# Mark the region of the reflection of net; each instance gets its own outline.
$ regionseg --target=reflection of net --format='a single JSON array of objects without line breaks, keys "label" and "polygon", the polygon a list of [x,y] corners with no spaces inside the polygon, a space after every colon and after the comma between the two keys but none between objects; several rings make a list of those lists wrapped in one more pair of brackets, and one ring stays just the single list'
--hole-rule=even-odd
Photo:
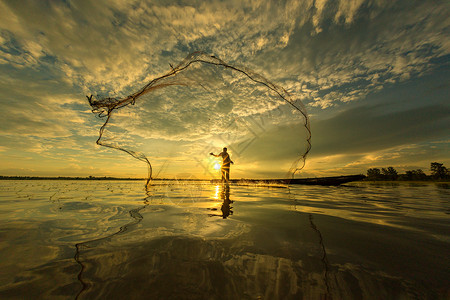
[{"label": "reflection of net", "polygon": [[[304,106],[298,99],[294,99],[286,90],[270,82],[262,76],[244,68],[230,65],[219,59],[201,52],[194,52],[188,56],[168,73],[151,81],[138,91],[124,98],[111,98],[95,99],[88,97],[93,112],[106,119],[100,130],[97,144],[107,147],[121,150],[146,163],[148,167],[148,182],[154,177],[152,165],[146,155],[141,151],[131,150],[137,145],[132,142],[131,136],[163,141],[166,145],[181,141],[180,145],[185,145],[186,156],[193,157],[208,170],[202,158],[196,159],[194,153],[207,153],[214,147],[229,145],[236,160],[236,153],[243,158],[248,157],[248,166],[258,166],[257,162],[252,162],[250,155],[263,146],[255,142],[263,135],[269,142],[270,136],[279,137],[279,130],[292,133],[294,143],[289,171],[287,176],[292,176],[304,167],[306,158],[311,146],[310,142],[311,136],[308,117]],[[165,168],[168,156],[163,164],[159,158],[166,156],[161,142],[159,147],[138,146],[143,150],[160,166],[159,172]],[[274,159],[266,155],[267,162]],[[162,152],[155,152],[157,148]],[[270,152],[270,148],[263,151]],[[173,114],[176,109],[179,113]],[[209,126],[204,126],[207,121]]]}]

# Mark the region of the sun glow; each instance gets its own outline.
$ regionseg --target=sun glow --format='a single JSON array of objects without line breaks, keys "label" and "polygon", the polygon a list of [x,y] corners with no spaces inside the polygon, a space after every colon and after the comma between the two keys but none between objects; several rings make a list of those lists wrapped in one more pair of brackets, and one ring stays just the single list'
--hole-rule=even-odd
[{"label": "sun glow", "polygon": [[215,163],[213,167],[215,170],[219,170],[220,168],[220,164],[219,163]]}]

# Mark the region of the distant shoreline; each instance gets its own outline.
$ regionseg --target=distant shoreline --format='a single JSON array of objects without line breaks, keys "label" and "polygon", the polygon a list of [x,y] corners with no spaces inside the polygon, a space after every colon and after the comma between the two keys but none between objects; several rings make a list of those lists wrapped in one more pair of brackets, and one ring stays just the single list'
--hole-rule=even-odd
[{"label": "distant shoreline", "polygon": [[92,176],[84,177],[59,176],[58,177],[48,176],[0,176],[0,180],[145,180],[145,178],[131,178],[109,177],[105,176],[101,177],[96,177]]},{"label": "distant shoreline", "polygon": [[[49,176],[0,176],[0,180],[111,180],[134,181],[144,181],[148,178],[135,178],[109,177],[107,176],[99,177],[92,176],[84,177],[58,176],[59,177],[53,176],[55,177]],[[159,178],[155,178],[151,180],[172,180],[195,181],[208,181],[211,179],[179,179]]]},{"label": "distant shoreline", "polygon": [[409,179],[390,180],[376,180],[368,179],[362,180],[363,182],[374,183],[398,183],[402,182],[415,183],[415,182],[420,183],[443,183],[450,182],[450,179],[448,178],[444,179],[427,179],[419,180],[415,179],[407,180]]},{"label": "distant shoreline", "polygon": [[[146,181],[148,178],[136,178],[126,177],[128,178],[105,176],[101,177],[91,176],[83,177],[77,176],[71,177],[73,176],[0,176],[0,180],[79,180],[83,181],[90,180],[104,180],[127,181]],[[403,179],[397,180],[381,180],[383,179],[375,180],[367,178],[358,181],[374,183],[388,183],[411,182],[450,182],[450,179],[433,179],[429,178],[421,180],[414,179],[412,180]],[[155,178],[151,181],[214,181],[221,181],[217,179],[207,179],[185,178]],[[230,181],[265,181],[284,180],[282,179],[246,179],[243,178],[239,179],[234,179]],[[306,180],[315,179],[313,178],[306,178]],[[325,177],[320,177],[316,179],[327,178]],[[344,177],[347,175],[343,175]]]}]

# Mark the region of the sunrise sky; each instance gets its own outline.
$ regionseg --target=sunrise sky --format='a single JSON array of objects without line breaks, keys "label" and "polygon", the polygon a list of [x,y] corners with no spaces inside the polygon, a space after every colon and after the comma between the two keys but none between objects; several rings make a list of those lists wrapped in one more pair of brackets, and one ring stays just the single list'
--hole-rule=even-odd
[{"label": "sunrise sky", "polygon": [[[449,100],[450,6],[448,1],[332,0],[278,1],[74,1],[0,1],[0,175],[146,177],[146,165],[119,151],[95,145],[103,121],[93,114],[85,95],[125,96],[135,91],[152,79],[167,73],[191,52],[203,51],[234,65],[245,66],[287,90],[304,104],[310,116],[312,136],[312,148],[300,177],[366,173],[367,168],[394,166],[399,172],[421,168],[428,174],[431,161],[450,164],[450,104]],[[163,132],[176,132],[180,134],[159,135],[160,141],[146,141],[148,147],[170,143],[174,147],[182,147],[184,141],[198,132],[190,125],[180,129],[162,118],[160,123],[152,123]],[[284,165],[283,153],[290,144],[289,138],[277,133],[277,145],[264,143],[264,154],[271,153],[271,166]],[[242,168],[235,176],[272,176],[271,167],[246,173]],[[184,176],[191,173],[200,178],[205,174],[178,169],[170,176]],[[129,136],[128,143],[142,146],[142,135]],[[180,111],[169,110],[167,119],[180,117]],[[171,152],[170,159],[182,158],[183,152]],[[240,154],[231,152],[238,166]],[[256,152],[251,155],[257,161],[260,154]],[[197,118],[199,128],[206,125]],[[238,103],[232,101],[228,104],[236,108]],[[216,144],[218,153],[222,145]]]}]

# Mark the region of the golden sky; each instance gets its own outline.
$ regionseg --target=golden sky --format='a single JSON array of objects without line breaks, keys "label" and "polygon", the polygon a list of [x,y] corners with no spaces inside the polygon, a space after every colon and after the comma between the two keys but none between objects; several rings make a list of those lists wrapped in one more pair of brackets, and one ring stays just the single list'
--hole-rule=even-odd
[{"label": "golden sky", "polygon": [[[97,146],[98,131],[104,120],[93,114],[85,96],[92,94],[96,97],[124,97],[138,90],[151,80],[167,73],[191,52],[200,51],[216,56],[230,64],[246,67],[285,89],[306,107],[310,117],[312,136],[312,148],[299,177],[365,173],[367,168],[393,166],[400,171],[421,168],[428,174],[431,161],[449,164],[450,117],[449,96],[449,5],[447,1],[326,1],[208,1],[0,1],[0,110],[0,175],[146,177],[146,165],[122,152]],[[278,177],[287,170],[304,144],[305,134],[296,125],[302,118],[286,111],[282,114],[266,116],[268,121],[246,127],[252,138],[250,147],[237,146],[237,136],[233,128],[220,134],[218,139],[200,140],[213,125],[207,110],[220,113],[238,121],[271,113],[280,107],[254,85],[241,83],[232,73],[216,70],[207,76],[211,70],[204,68],[192,87],[162,89],[116,115],[113,139],[118,143],[124,143],[145,154],[155,165],[154,175],[209,178],[214,170],[206,171],[204,162],[210,160],[209,151],[218,153],[223,146],[228,146],[235,164],[232,173],[236,177]],[[206,85],[205,94],[198,85],[200,81]]]}]

